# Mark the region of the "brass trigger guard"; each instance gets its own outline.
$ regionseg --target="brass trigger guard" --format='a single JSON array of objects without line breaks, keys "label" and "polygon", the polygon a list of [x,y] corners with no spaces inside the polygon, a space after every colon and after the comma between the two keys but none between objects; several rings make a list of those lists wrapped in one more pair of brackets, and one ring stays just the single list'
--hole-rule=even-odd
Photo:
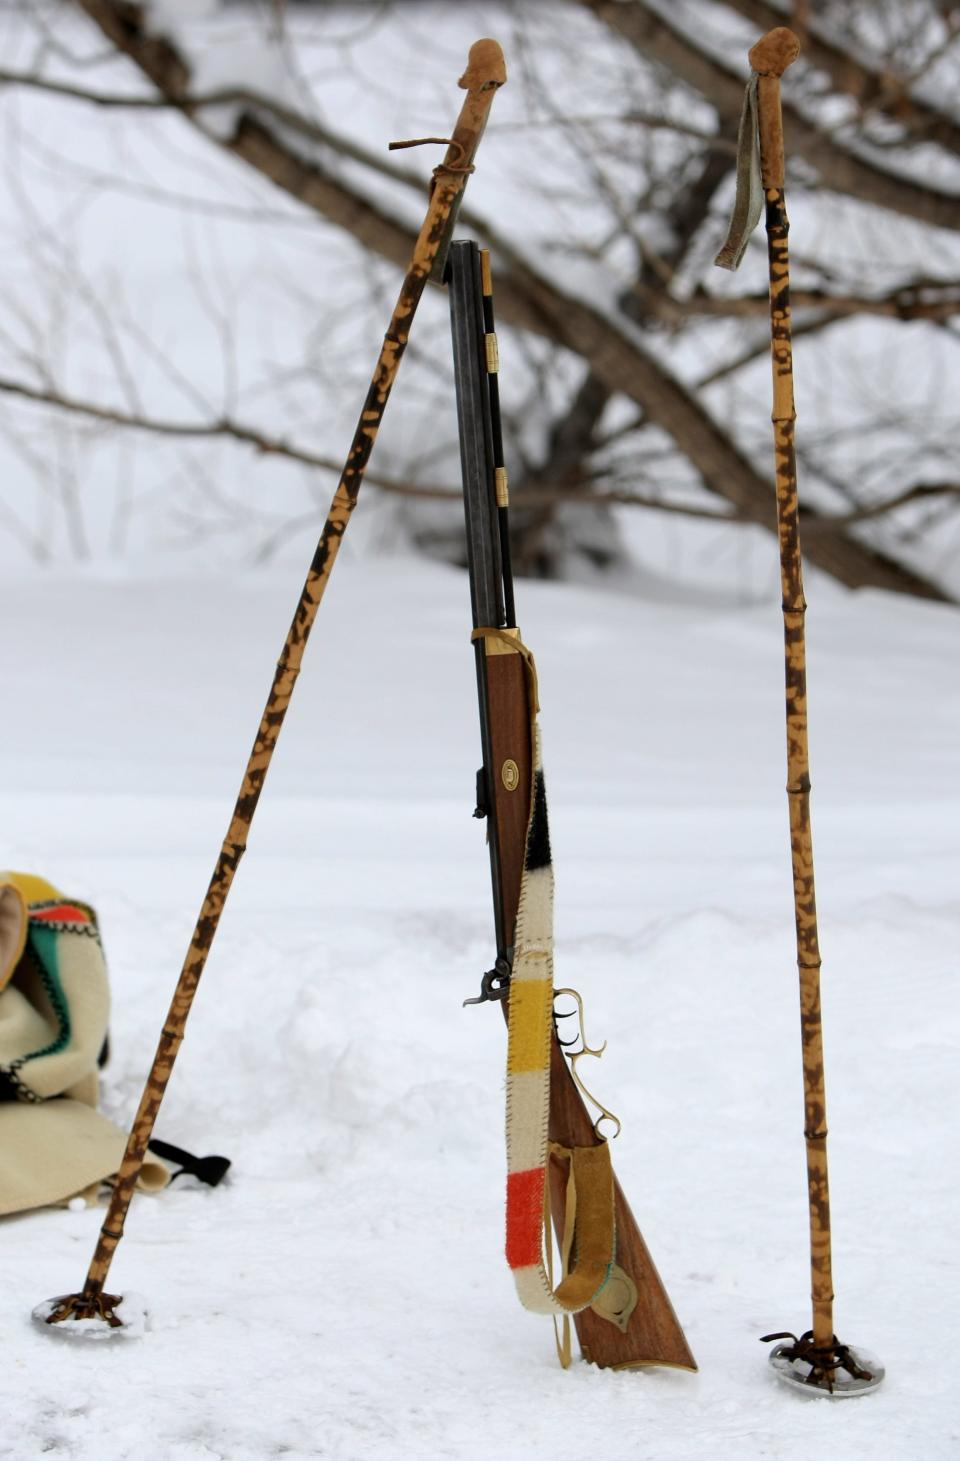
[{"label": "brass trigger guard", "polygon": [[[582,998],[578,991],[567,987],[554,990],[554,1002],[560,995],[566,995],[573,999],[577,1007],[581,1049],[573,1053],[567,1055],[572,1077],[580,1092],[600,1113],[593,1123],[593,1131],[599,1140],[615,1139],[623,1128],[619,1118],[601,1103],[586,1086],[577,1068],[578,1061],[585,1055],[600,1058],[606,1049],[607,1041],[597,1048],[590,1047],[586,1041],[584,1007]],[[612,1122],[615,1128],[609,1137],[602,1132],[601,1128],[604,1121]],[[564,1018],[567,1016],[554,1013],[556,1018]]]}]

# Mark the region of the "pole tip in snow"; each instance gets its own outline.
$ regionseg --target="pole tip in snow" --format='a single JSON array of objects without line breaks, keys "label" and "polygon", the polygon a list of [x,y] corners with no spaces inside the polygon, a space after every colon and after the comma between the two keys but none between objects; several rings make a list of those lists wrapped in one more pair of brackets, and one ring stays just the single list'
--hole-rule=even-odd
[{"label": "pole tip in snow", "polygon": [[56,1297],[37,1305],[32,1312],[33,1322],[46,1333],[83,1341],[142,1337],[146,1330],[147,1310],[145,1300],[139,1294],[112,1295],[104,1293],[89,1295],[83,1293]]},{"label": "pole tip in snow", "polygon": [[785,27],[776,27],[764,35],[749,51],[748,58],[752,70],[762,75],[780,77],[784,72],[797,58],[800,53],[800,43],[794,32]]},{"label": "pole tip in snow", "polygon": [[762,1342],[778,1339],[791,1342],[777,1344],[769,1355],[769,1363],[781,1381],[808,1394],[822,1395],[835,1399],[852,1397],[876,1388],[884,1378],[885,1368],[869,1352],[841,1344],[835,1339],[830,1346],[816,1346],[812,1332],[808,1331],[798,1339],[793,1334],[779,1334],[763,1337]]}]

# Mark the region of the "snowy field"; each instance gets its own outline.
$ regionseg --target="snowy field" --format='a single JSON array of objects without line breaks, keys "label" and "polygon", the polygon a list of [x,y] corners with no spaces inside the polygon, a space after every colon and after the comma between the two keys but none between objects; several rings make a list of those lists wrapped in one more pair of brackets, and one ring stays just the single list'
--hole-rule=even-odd
[{"label": "snowy field", "polygon": [[[461,1009],[493,952],[484,834],[470,815],[479,749],[466,581],[454,571],[372,552],[361,535],[344,546],[157,1129],[167,1139],[234,1159],[228,1183],[136,1199],[110,1286],[146,1294],[152,1317],[143,1341],[82,1351],[30,1328],[31,1306],[81,1284],[102,1213],[52,1210],[0,1221],[1,1456],[256,1461],[266,1458],[671,1461],[807,1460],[936,1461],[960,1454],[956,1233],[957,977],[960,972],[960,700],[957,611],[872,594],[846,595],[817,577],[809,582],[813,807],[824,964],[838,1333],[882,1356],[889,1376],[879,1392],[840,1406],[777,1388],[758,1335],[809,1324],[802,1111],[783,755],[780,617],[776,589],[752,604],[522,583],[518,594],[525,637],[538,655],[558,887],[558,978],[584,992],[591,1039],[611,1041],[594,1083],[625,1123],[614,1162],[700,1364],[700,1373],[560,1371],[547,1321],[520,1310],[502,1254],[504,1032],[497,1009]],[[2,862],[40,871],[99,908],[116,1001],[106,1105],[122,1121],[131,1115],[221,838],[302,575],[291,565],[191,580],[157,572],[4,576]]]},{"label": "snowy field", "polygon": [[[467,582],[459,573],[393,551],[398,521],[368,487],[329,590],[156,1133],[234,1163],[227,1183],[135,1200],[110,1287],[147,1296],[151,1324],[143,1341],[82,1349],[30,1327],[32,1306],[82,1284],[103,1212],[54,1210],[0,1220],[0,1458],[87,1461],[527,1461],[955,1461],[960,1455],[957,1154],[960,937],[960,613],[809,578],[811,750],[824,987],[838,1334],[880,1355],[889,1375],[879,1391],[844,1406],[778,1389],[757,1336],[809,1325],[806,1184],[784,756],[781,617],[772,537],[645,513],[621,524],[637,566],[603,587],[518,584],[519,621],[538,659],[557,884],[557,980],[583,991],[591,1041],[610,1043],[592,1084],[624,1121],[614,1163],[701,1368],[696,1374],[558,1369],[549,1322],[520,1310],[502,1253],[504,1032],[498,1009],[461,1007],[494,955],[487,852],[472,812],[479,747]],[[0,865],[40,872],[99,910],[115,998],[105,1108],[125,1125],[132,1116],[222,837],[312,545],[287,529],[329,499],[327,481],[224,445],[112,436],[8,399],[0,412],[0,663],[5,691],[0,763]],[[142,400],[149,416],[195,421],[230,414],[324,452],[347,439],[397,282],[391,272],[163,112],[118,115],[7,87],[0,102],[3,369],[112,406]],[[952,343],[915,327],[897,339],[853,323],[798,347],[800,425],[827,438],[846,420],[888,421],[889,484],[956,474]],[[384,141],[445,127],[467,39],[487,31],[513,41],[512,8],[477,0],[351,42],[350,64],[307,51],[316,115],[382,155]],[[592,241],[601,217],[581,207],[569,154],[537,155],[538,193],[514,161],[537,114],[515,84],[499,99],[468,205],[544,248],[545,264],[596,288],[550,240]],[[375,466],[455,481],[446,307],[427,297]],[[957,274],[955,237],[916,231],[829,197],[831,229],[846,219],[845,268],[880,262],[893,280],[906,257]],[[241,6],[221,32],[199,0],[164,0],[188,41],[199,88],[244,79],[270,89],[269,55],[248,45]],[[706,395],[746,450],[767,442],[769,373],[763,349],[754,367]],[[652,343],[687,382],[742,350],[742,336],[722,323]],[[908,553],[960,596],[955,523]],[[796,191],[797,254],[832,238],[818,211],[825,195]],[[36,38],[15,6],[0,21],[6,65],[32,66]],[[51,74],[77,81],[65,57],[103,52],[84,26],[64,17]],[[604,110],[611,84],[596,59],[575,77],[579,108]],[[529,361],[504,331],[511,403],[520,411]],[[419,221],[422,192],[384,184],[383,204]],[[120,61],[90,75],[104,91],[145,88]],[[916,459],[902,421],[923,417],[931,455]],[[738,287],[765,286],[759,242]],[[399,92],[382,86],[383,55],[406,80]]]}]

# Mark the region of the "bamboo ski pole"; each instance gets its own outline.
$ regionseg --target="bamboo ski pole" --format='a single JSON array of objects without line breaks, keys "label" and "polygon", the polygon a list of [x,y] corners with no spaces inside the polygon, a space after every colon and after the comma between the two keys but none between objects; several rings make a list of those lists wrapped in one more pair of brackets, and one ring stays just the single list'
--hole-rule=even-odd
[{"label": "bamboo ski pole", "polygon": [[785,1379],[833,1394],[852,1394],[873,1387],[884,1376],[881,1368],[838,1341],[834,1332],[831,1225],[827,1154],[827,1129],[820,982],[821,959],[817,921],[811,824],[804,598],[795,449],[795,427],[784,147],[779,78],[800,52],[799,40],[783,27],[770,31],[748,52],[752,71],[741,122],[738,191],[731,234],[716,263],[735,269],[759,217],[761,200],[765,207],[769,270],[775,474],[785,647],[787,781],[800,1003],[809,1212],[812,1328],[798,1339],[790,1333],[765,1336],[765,1340],[791,1340],[771,1352],[771,1361]]},{"label": "bamboo ski pole", "polygon": [[116,1312],[122,1297],[103,1292],[113,1256],[122,1236],[125,1220],[157,1116],[185,1030],[187,1019],[248,834],[301,664],[305,646],[359,492],[365,470],[408,339],[413,317],[429,277],[440,280],[459,201],[477,151],[496,90],[507,80],[503,54],[497,41],[483,38],[471,47],[466,71],[457,84],[467,92],[451,139],[422,139],[449,142],[444,159],[434,172],[429,203],[384,341],[341,476],[282,651],[233,814],[195,928],[135,1118],[102,1229],[82,1292],[54,1299],[33,1312],[45,1323],[100,1318],[119,1330],[125,1322]]}]

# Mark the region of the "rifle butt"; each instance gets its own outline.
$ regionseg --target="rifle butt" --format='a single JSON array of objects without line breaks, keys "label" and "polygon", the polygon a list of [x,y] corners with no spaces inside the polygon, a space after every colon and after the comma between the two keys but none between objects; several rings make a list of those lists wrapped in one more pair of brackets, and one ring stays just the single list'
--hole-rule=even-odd
[{"label": "rifle butt", "polygon": [[[573,1316],[583,1357],[601,1367],[626,1368],[655,1365],[696,1370],[697,1366],[663,1284],[628,1203],[615,1178],[616,1270],[595,1305]],[[488,781],[505,943],[512,944],[528,816],[531,757],[529,687],[526,668],[520,656],[496,641],[479,646],[486,692],[489,744]],[[600,1140],[555,1035],[552,1041],[549,1139],[566,1148],[593,1146]],[[550,1164],[551,1204],[558,1241],[562,1241],[566,1177],[566,1163],[553,1157]],[[512,767],[515,775],[504,775],[505,767]]]},{"label": "rifle butt", "polygon": [[[622,1189],[615,1177],[616,1266],[610,1280],[593,1305],[573,1316],[583,1358],[602,1368],[628,1369],[649,1366],[666,1366],[695,1371],[697,1366],[665,1288]],[[572,1078],[567,1062],[554,1036],[552,1047],[550,1139],[565,1147],[592,1145],[598,1141],[590,1118]],[[551,1208],[559,1245],[563,1239],[567,1171],[565,1163],[555,1157],[550,1162]]]}]

